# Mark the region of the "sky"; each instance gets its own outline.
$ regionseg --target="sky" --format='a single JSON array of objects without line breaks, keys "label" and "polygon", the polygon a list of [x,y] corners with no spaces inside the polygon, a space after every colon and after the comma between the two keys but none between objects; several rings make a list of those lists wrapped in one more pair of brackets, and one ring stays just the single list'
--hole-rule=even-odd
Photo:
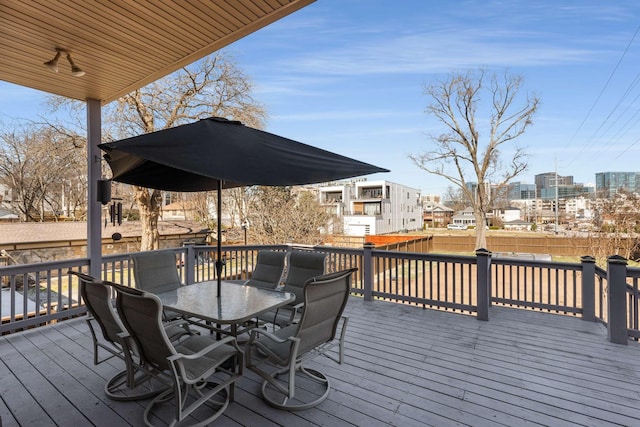
[{"label": "sky", "polygon": [[[522,95],[538,96],[542,102],[529,130],[514,143],[528,152],[528,170],[513,180],[533,184],[535,174],[550,172],[573,176],[576,183],[594,184],[596,172],[640,170],[640,1],[550,0],[474,0],[452,1],[430,0],[320,0],[236,42],[225,49],[234,57],[239,68],[255,82],[254,96],[268,111],[267,131],[390,169],[390,173],[370,175],[369,180],[384,179],[418,189],[424,194],[443,194],[451,183],[418,168],[408,157],[433,148],[430,137],[445,131],[436,118],[425,113],[430,100],[424,88],[458,72],[481,69],[524,77]],[[45,94],[0,81],[0,124],[46,115]],[[476,117],[479,123],[488,122],[488,114],[484,111]],[[508,162],[511,146],[506,146],[501,155]]]}]

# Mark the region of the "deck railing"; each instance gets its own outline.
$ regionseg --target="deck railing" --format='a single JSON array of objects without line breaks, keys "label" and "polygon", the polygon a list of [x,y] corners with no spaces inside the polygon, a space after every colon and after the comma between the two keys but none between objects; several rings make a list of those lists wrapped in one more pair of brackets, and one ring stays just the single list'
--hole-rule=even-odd
[{"label": "deck railing", "polygon": [[[609,329],[609,340],[623,344],[629,338],[640,339],[640,268],[628,268],[623,258],[610,257],[607,271],[597,266],[593,258],[584,256],[579,264],[492,257],[490,252],[481,250],[474,256],[448,255],[379,250],[368,244],[361,249],[338,248],[325,246],[305,247],[286,245],[258,246],[224,246],[222,279],[244,279],[250,277],[259,250],[309,250],[327,253],[327,272],[355,267],[359,270],[352,277],[352,293],[370,301],[383,300],[474,315],[483,320],[489,320],[489,307],[493,304],[581,317],[585,320],[603,322]],[[80,298],[77,278],[67,275],[69,269],[88,272],[90,260],[82,259],[0,267],[2,319],[0,334],[48,323],[83,314],[86,310]],[[209,246],[190,246],[168,249],[175,253],[181,278],[187,284],[215,279],[216,248]],[[129,254],[103,256],[101,278],[135,287]]]}]

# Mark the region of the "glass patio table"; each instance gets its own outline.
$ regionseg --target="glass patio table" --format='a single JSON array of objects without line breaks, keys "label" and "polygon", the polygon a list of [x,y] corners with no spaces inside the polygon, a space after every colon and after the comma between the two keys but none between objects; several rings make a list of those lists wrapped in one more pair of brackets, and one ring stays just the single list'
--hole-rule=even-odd
[{"label": "glass patio table", "polygon": [[[278,308],[294,301],[296,296],[292,293],[265,289],[222,280],[221,287],[221,298],[217,294],[217,281],[207,281],[181,287],[177,289],[155,294],[162,300],[163,307],[182,314],[189,318],[197,318],[205,323],[199,324],[219,333],[229,334],[235,336],[255,326],[255,322],[250,321],[261,314]],[[220,325],[229,325],[229,329],[223,329]]]}]

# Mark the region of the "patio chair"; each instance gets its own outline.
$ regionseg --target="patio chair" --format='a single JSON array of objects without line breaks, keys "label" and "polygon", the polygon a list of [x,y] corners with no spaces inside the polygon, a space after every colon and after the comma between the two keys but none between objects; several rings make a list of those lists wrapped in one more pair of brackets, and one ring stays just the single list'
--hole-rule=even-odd
[{"label": "patio chair", "polygon": [[268,312],[257,317],[260,322],[273,324],[274,326],[283,327],[295,322],[299,319],[300,312],[304,304],[304,284],[311,278],[324,274],[326,255],[325,253],[301,251],[292,251],[289,256],[289,263],[285,281],[283,291],[295,294],[296,298],[292,304],[282,307],[277,310]]},{"label": "patio chair", "polygon": [[285,260],[287,256],[287,252],[267,250],[262,250],[258,252],[255,266],[251,276],[244,284],[257,287],[269,289],[275,289],[279,286],[285,266]]},{"label": "patio chair", "polygon": [[[264,380],[261,388],[264,399],[272,406],[283,409],[296,410],[306,409],[315,406],[325,400],[329,393],[330,387],[329,380],[324,374],[303,366],[307,361],[320,355],[324,355],[341,364],[344,358],[344,339],[348,318],[342,315],[349,296],[352,273],[358,269],[353,268],[309,279],[304,287],[305,305],[299,322],[273,332],[253,329],[245,349],[247,368],[255,372]],[[267,363],[276,364],[276,370],[270,373],[259,366]],[[302,393],[297,393],[296,383],[304,382]],[[338,357],[327,352],[338,345]],[[342,325],[338,338],[335,333],[342,318]],[[278,377],[287,375],[285,381]]]},{"label": "patio chair", "polygon": [[[243,356],[234,337],[227,337],[217,341],[210,336],[192,335],[176,343],[172,343],[163,327],[162,316],[162,303],[155,294],[117,285],[117,308],[127,331],[139,350],[141,359],[144,365],[155,372],[159,378],[170,384],[170,388],[158,395],[149,402],[144,412],[144,420],[147,425],[152,426],[150,419],[155,406],[173,400],[175,406],[173,420],[162,420],[171,426],[184,420],[198,409],[203,409],[197,413],[200,420],[196,425],[201,426],[207,425],[222,414],[234,397],[234,382],[241,377]],[[209,412],[214,409],[213,414],[202,415],[202,411]],[[161,417],[160,413],[154,413],[153,416]]]},{"label": "patio chair", "polygon": [[[176,289],[182,285],[180,277],[178,273],[175,254],[170,251],[152,251],[148,252],[134,253],[130,255],[133,262],[133,269],[136,288],[153,293],[158,293]],[[163,317],[165,321],[170,321],[182,318],[182,314],[168,310],[163,311]]]},{"label": "patio chair", "polygon": [[[71,270],[67,273],[79,278],[80,292],[88,311],[86,319],[92,337],[94,353],[94,366],[116,357],[125,361],[125,369],[119,372],[109,379],[105,385],[105,393],[110,399],[122,401],[145,399],[153,396],[163,391],[166,387],[157,388],[159,384],[154,384],[150,376],[140,365],[137,350],[133,342],[121,336],[126,330],[113,305],[112,288],[109,282],[104,282],[85,274]],[[168,335],[174,340],[191,333],[186,321],[164,325]],[[99,339],[93,324],[97,324],[102,334],[102,339]],[[100,357],[100,348],[110,354],[105,357]]]}]

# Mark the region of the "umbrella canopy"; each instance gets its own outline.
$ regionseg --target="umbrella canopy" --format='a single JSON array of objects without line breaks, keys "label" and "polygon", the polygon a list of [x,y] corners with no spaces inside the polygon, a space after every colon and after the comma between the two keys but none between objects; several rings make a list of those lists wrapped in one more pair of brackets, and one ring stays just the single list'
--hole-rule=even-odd
[{"label": "umbrella canopy", "polygon": [[297,185],[322,182],[359,176],[388,170],[276,135],[246,126],[237,121],[215,118],[208,118],[189,124],[99,145],[106,152],[105,157],[113,171],[113,179],[120,182],[168,191],[201,191],[217,189],[219,179],[223,182],[223,188],[255,185],[276,186]]},{"label": "umbrella canopy", "polygon": [[114,181],[161,190],[187,192],[195,191],[218,190],[218,259],[217,263],[218,295],[220,295],[221,245],[219,234],[221,227],[221,189],[252,185],[275,186],[300,185],[349,178],[388,170],[260,130],[245,126],[239,122],[218,118],[208,118],[197,122],[100,145],[112,170]]}]

